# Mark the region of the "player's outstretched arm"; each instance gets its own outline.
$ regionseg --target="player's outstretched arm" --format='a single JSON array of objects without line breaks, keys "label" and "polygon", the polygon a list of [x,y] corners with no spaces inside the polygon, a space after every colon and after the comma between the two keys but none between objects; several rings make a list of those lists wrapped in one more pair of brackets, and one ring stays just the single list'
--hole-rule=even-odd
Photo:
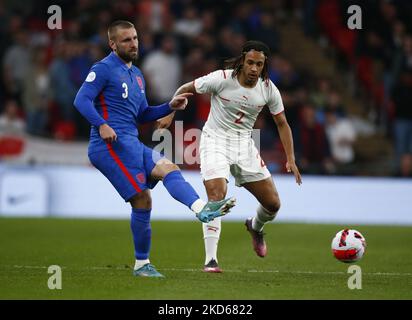
[{"label": "player's outstretched arm", "polygon": [[[157,120],[155,127],[155,129],[164,129],[168,128],[171,124],[173,120],[175,113],[176,112],[172,112],[172,113],[165,117]],[[187,93],[191,93],[192,94],[196,93],[193,81],[185,84],[178,88],[174,95],[174,97],[175,97],[181,94]]]},{"label": "player's outstretched arm", "polygon": [[183,110],[186,106],[188,102],[187,98],[193,93],[185,93],[174,97],[170,102],[166,103],[156,106],[148,106],[146,98],[143,100],[139,110],[138,119],[138,123],[145,123],[161,119],[168,115],[175,110]]},{"label": "player's outstretched arm", "polygon": [[193,95],[193,93],[189,93],[182,93],[174,96],[170,102],[169,103],[171,109],[176,110],[184,110],[186,107],[188,103],[188,97]]},{"label": "player's outstretched arm", "polygon": [[293,143],[293,139],[290,127],[285,116],[284,112],[272,116],[277,126],[280,138],[286,154],[287,160],[286,164],[286,168],[287,172],[293,172],[297,184],[300,185],[302,181],[301,175],[297,166],[296,165],[295,160]]},{"label": "player's outstretched arm", "polygon": [[174,96],[181,95],[179,94],[186,93],[190,93],[195,94],[196,92],[194,84],[194,81],[192,81],[187,83],[186,83],[178,88],[175,93]]}]

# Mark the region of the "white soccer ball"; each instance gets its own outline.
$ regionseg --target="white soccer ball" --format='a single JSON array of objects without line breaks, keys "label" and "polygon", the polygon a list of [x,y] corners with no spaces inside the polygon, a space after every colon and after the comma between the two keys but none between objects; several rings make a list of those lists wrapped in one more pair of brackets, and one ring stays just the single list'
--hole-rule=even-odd
[{"label": "white soccer ball", "polygon": [[345,229],[338,232],[332,241],[332,251],[335,258],[342,262],[349,263],[359,261],[363,256],[365,252],[366,247],[366,243],[365,239],[361,233],[356,230],[350,229]]}]

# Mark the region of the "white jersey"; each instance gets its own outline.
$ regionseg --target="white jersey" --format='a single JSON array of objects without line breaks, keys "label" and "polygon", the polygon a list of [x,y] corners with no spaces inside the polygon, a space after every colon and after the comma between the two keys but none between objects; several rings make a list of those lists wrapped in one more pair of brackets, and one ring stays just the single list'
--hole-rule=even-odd
[{"label": "white jersey", "polygon": [[232,79],[232,74],[233,70],[217,70],[207,75],[194,80],[194,86],[197,93],[211,93],[211,110],[203,129],[205,131],[212,131],[216,134],[222,133],[226,136],[243,137],[250,136],[252,132],[257,117],[263,108],[267,106],[273,115],[281,113],[284,109],[283,103],[278,89],[270,80],[264,81],[260,78],[254,88],[248,88],[241,86],[236,77]]}]

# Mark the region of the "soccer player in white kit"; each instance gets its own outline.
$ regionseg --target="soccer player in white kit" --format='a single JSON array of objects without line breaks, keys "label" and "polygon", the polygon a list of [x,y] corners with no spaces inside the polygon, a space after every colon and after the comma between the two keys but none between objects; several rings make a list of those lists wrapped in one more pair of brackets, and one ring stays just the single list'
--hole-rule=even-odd
[{"label": "soccer player in white kit", "polygon": [[[245,223],[247,231],[251,234],[254,250],[259,257],[266,257],[267,249],[262,232],[264,225],[274,219],[280,207],[280,199],[270,173],[263,162],[251,136],[254,125],[258,115],[264,107],[268,107],[277,126],[280,138],[287,156],[286,170],[293,173],[297,183],[301,185],[301,176],[295,162],[292,133],[285,116],[283,103],[279,91],[268,77],[268,65],[269,49],[264,43],[257,41],[247,41],[243,47],[241,55],[228,61],[230,69],[218,70],[183,85],[176,91],[175,95],[188,92],[202,94],[211,93],[211,110],[202,132],[200,146],[200,159],[201,173],[209,200],[216,201],[224,199],[227,192],[227,184],[230,172],[234,177],[236,185],[244,187],[255,196],[259,203],[255,216],[247,219]],[[221,217],[207,223],[203,223],[203,230],[206,256],[204,272],[222,272],[218,265],[217,251],[221,230]],[[157,125],[159,129],[169,127],[173,118],[173,114],[160,120]]]}]

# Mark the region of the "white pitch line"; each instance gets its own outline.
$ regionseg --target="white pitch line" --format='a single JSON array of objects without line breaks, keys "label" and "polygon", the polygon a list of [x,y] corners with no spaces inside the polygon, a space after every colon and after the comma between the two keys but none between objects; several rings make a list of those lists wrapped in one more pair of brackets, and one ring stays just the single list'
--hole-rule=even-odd
[{"label": "white pitch line", "polygon": [[17,268],[32,269],[46,269],[49,267],[43,266],[27,266],[16,265],[12,266],[4,266],[6,267],[13,268]]},{"label": "white pitch line", "polygon": [[[269,270],[258,270],[254,269],[248,270],[239,270],[225,269],[223,273],[240,273],[244,272],[251,273],[280,273],[303,274],[346,274],[346,272],[322,271],[303,271],[297,270],[291,271]],[[62,269],[70,269],[93,270],[131,270],[130,268],[124,267],[88,267],[80,268],[72,267],[74,268],[62,266]],[[408,277],[412,276],[412,273],[400,273],[378,272],[364,272],[363,275],[378,276],[403,276]],[[193,268],[160,268],[157,270],[164,271],[191,272],[201,272],[202,270],[200,267],[199,269]],[[48,269],[48,266],[35,266],[13,265],[14,266],[6,265],[0,266],[1,267],[12,268],[35,269]]]}]

